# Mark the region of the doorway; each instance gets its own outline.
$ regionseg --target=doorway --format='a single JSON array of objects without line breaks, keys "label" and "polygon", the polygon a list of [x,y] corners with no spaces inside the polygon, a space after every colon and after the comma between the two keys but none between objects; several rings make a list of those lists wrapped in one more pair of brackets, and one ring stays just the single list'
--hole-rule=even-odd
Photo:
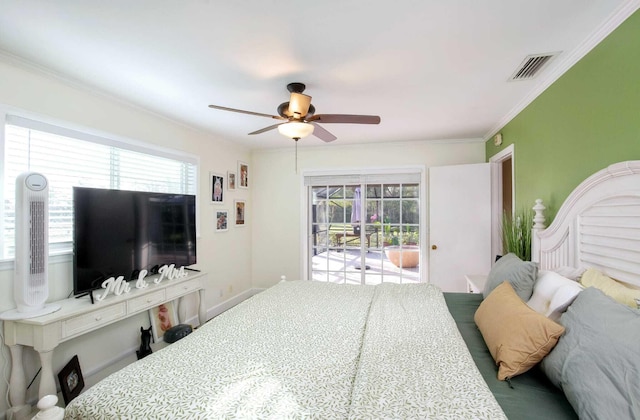
[{"label": "doorway", "polygon": [[502,255],[503,251],[501,230],[503,215],[506,214],[512,215],[514,210],[515,196],[514,167],[515,169],[514,145],[512,144],[490,158],[491,168],[492,194],[492,255]]},{"label": "doorway", "polygon": [[423,264],[421,264],[421,238],[424,234],[422,227],[423,196],[420,172],[400,174],[373,174],[353,176],[340,175],[315,177],[305,176],[308,216],[305,230],[307,234],[306,276],[309,280],[348,284],[373,285],[383,283],[417,283],[422,281]]},{"label": "doorway", "polygon": [[487,163],[469,164],[435,167],[429,168],[429,220],[430,226],[429,245],[429,278],[431,283],[436,285],[446,292],[467,292],[465,275],[482,274],[488,273],[491,267],[491,240],[492,236],[491,215],[491,166]]}]

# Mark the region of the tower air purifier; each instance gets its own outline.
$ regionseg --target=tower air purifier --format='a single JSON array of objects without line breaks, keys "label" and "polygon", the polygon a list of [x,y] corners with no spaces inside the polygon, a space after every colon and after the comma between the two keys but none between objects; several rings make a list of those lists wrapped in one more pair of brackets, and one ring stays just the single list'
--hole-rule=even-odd
[{"label": "tower air purifier", "polygon": [[49,290],[48,285],[48,181],[41,173],[29,172],[18,176],[16,180],[15,229],[14,299],[17,308],[0,314],[0,319],[6,320],[31,318],[54,312],[61,308],[57,304],[46,304]]}]

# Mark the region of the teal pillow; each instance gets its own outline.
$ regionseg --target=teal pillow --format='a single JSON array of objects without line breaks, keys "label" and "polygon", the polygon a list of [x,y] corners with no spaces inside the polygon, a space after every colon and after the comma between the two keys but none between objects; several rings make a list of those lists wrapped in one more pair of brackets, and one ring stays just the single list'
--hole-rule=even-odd
[{"label": "teal pillow", "polygon": [[488,275],[482,297],[486,298],[491,292],[495,288],[505,281],[509,282],[518,296],[525,302],[531,298],[533,292],[533,288],[537,275],[538,269],[536,263],[522,261],[517,255],[510,253],[500,258],[495,264]]},{"label": "teal pillow", "polygon": [[640,419],[640,311],[621,304],[603,294],[600,290],[590,287],[581,292],[560,319],[560,323],[565,327],[565,333],[560,339],[557,345],[541,363],[542,369],[552,383],[561,388],[580,419]]}]

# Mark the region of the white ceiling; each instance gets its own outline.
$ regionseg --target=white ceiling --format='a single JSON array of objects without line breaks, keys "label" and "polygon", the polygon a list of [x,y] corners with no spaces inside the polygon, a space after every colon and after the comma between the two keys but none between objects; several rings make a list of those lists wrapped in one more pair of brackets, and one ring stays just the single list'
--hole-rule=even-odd
[{"label": "white ceiling", "polygon": [[[488,138],[612,29],[638,8],[638,0],[395,0],[327,0],[306,3],[289,0],[99,0],[0,0],[0,54],[4,59],[19,60],[179,122],[253,148],[285,147],[292,142],[275,131],[249,137],[247,133],[275,123],[271,119],[208,109],[208,103],[275,115],[277,106],[288,99],[287,82],[304,82],[317,114],[336,113],[381,115],[381,125],[327,124],[323,126],[338,137],[338,144],[357,144],[373,142]],[[515,82],[506,81],[528,54],[562,52],[534,80]],[[300,147],[325,144],[313,136],[300,141]]]}]

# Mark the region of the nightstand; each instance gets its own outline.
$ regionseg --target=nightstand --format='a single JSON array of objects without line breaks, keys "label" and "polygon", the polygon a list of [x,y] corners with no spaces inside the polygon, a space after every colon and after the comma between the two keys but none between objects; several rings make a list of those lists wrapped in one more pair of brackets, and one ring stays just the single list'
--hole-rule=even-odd
[{"label": "nightstand", "polygon": [[467,284],[467,291],[470,293],[482,293],[487,279],[487,275],[469,275],[468,273],[465,277]]}]

